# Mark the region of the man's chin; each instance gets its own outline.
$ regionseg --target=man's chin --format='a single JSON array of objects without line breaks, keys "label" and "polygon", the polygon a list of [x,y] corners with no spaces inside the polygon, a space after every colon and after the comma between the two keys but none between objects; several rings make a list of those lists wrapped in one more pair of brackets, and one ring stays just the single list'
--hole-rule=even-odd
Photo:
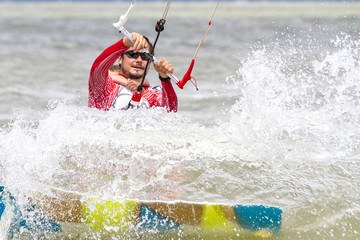
[{"label": "man's chin", "polygon": [[142,79],[142,75],[140,76],[135,75],[137,76],[131,75],[128,77],[133,80],[138,80]]},{"label": "man's chin", "polygon": [[130,73],[129,76],[131,79],[141,79],[143,77],[143,73]]}]

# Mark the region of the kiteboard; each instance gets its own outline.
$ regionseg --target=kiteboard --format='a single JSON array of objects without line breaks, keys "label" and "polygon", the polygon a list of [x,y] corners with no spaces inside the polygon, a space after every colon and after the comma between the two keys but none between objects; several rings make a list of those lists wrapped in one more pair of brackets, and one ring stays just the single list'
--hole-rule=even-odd
[{"label": "kiteboard", "polygon": [[61,232],[65,223],[81,224],[95,232],[124,232],[129,231],[165,233],[173,231],[180,231],[185,227],[191,227],[196,229],[231,232],[237,231],[237,229],[244,229],[259,237],[268,237],[280,231],[282,218],[282,209],[275,207],[260,205],[232,205],[208,203],[197,203],[182,201],[169,202],[157,201],[124,200],[120,201],[112,200],[101,201],[94,197],[86,198],[75,193],[54,191],[49,195],[35,193],[20,205],[14,196],[4,187],[0,186],[0,227],[6,230],[8,236],[12,236],[20,231]]}]

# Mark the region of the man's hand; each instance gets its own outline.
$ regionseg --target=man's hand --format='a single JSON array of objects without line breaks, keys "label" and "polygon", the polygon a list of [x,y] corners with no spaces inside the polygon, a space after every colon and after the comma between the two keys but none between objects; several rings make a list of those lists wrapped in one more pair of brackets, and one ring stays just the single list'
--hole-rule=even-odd
[{"label": "man's hand", "polygon": [[165,59],[160,59],[157,64],[154,64],[154,66],[155,70],[159,73],[162,78],[166,78],[168,77],[167,74],[170,73],[172,74],[174,69],[170,62]]},{"label": "man's hand", "polygon": [[[124,86],[131,90],[133,92],[135,92],[140,84],[139,85],[139,81],[128,79],[125,85]],[[150,86],[149,82],[146,80],[145,79],[143,86],[145,87]]]},{"label": "man's hand", "polygon": [[145,38],[141,35],[137,33],[133,32],[131,35],[133,39],[134,43],[133,43],[126,37],[124,37],[123,41],[126,46],[129,47],[133,47],[135,52],[142,50],[144,48],[148,49],[148,44]]}]

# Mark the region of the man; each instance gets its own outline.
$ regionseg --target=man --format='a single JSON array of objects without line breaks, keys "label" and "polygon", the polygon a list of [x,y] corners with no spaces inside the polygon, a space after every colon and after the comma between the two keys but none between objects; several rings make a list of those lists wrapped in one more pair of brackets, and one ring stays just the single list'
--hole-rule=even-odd
[{"label": "man", "polygon": [[[140,51],[145,48],[150,52],[152,47],[147,38],[137,33],[131,33],[134,43],[134,45],[126,36],[118,42],[106,49],[94,62],[90,72],[89,85],[89,107],[95,107],[99,109],[107,111],[111,108],[127,110],[128,106],[134,91],[141,82],[144,74],[147,74],[146,64],[148,59],[146,54]],[[153,107],[164,107],[169,111],[177,112],[177,97],[170,80],[166,74],[173,73],[173,67],[166,59],[162,59],[156,64],[154,64],[155,70],[158,72],[162,87],[153,87],[145,86],[141,94],[140,106],[148,108]],[[117,59],[120,67],[118,76],[112,78],[109,74],[109,69]]]}]

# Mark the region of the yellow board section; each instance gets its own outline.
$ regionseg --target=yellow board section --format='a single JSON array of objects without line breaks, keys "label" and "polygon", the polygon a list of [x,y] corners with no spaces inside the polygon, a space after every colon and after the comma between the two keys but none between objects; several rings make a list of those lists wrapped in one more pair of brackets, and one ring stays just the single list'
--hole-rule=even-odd
[{"label": "yellow board section", "polygon": [[112,231],[114,232],[127,230],[131,224],[133,214],[137,205],[135,200],[126,200],[122,202],[108,200],[101,204],[96,198],[91,198],[87,200],[89,201],[84,201],[82,206],[83,210],[83,214],[84,224],[93,230],[98,231]]},{"label": "yellow board section", "polygon": [[272,236],[273,234],[268,230],[260,230],[254,233],[253,234],[258,237],[267,238]]},{"label": "yellow board section", "polygon": [[219,205],[214,205],[204,204],[203,206],[203,210],[201,222],[201,227],[205,228],[214,229],[220,229],[228,231],[236,231],[236,225],[231,222],[226,218]]}]

